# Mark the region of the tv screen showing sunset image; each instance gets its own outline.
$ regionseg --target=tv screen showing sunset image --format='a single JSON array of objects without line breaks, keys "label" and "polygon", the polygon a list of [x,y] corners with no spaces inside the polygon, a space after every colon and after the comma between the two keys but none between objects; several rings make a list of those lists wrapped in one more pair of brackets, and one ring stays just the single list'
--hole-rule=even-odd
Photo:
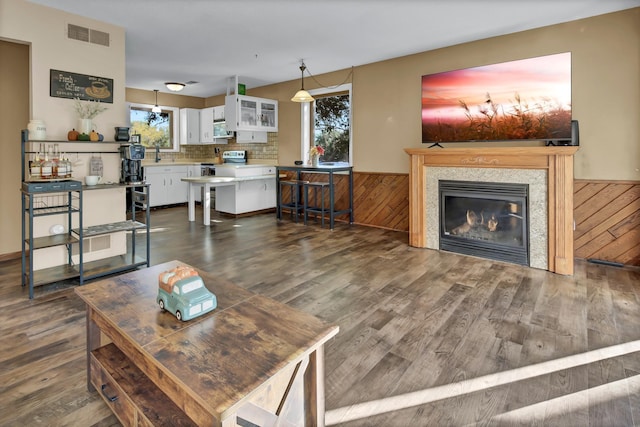
[{"label": "tv screen showing sunset image", "polygon": [[563,53],[422,76],[422,143],[478,141],[535,140],[571,139],[571,52]]}]

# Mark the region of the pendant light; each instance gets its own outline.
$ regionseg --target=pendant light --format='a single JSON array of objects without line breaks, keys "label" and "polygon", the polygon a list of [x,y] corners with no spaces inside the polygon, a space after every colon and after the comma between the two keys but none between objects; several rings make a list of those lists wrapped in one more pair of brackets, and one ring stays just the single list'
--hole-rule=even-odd
[{"label": "pendant light", "polygon": [[165,86],[171,91],[176,92],[182,91],[180,90],[184,89],[185,85],[184,83],[174,82],[165,82]]},{"label": "pendant light", "polygon": [[291,101],[300,103],[305,102],[311,102],[315,100],[309,93],[309,92],[304,89],[304,72],[306,67],[303,61],[301,61],[301,67],[300,65],[301,75],[301,88],[294,96]]},{"label": "pendant light", "polygon": [[155,105],[152,109],[151,111],[154,113],[161,113],[162,110],[161,109],[158,105],[158,90],[154,90],[155,94]]}]

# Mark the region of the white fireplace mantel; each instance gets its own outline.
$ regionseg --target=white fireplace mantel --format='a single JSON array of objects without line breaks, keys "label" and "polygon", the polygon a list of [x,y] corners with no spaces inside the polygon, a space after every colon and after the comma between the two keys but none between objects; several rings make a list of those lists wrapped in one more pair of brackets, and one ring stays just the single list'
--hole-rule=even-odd
[{"label": "white fireplace mantel", "polygon": [[427,167],[503,168],[512,169],[539,169],[546,170],[548,179],[547,187],[548,237],[548,270],[559,274],[572,275],[574,270],[573,239],[573,156],[579,147],[574,146],[559,146],[543,147],[530,147],[410,148],[404,150],[410,155],[409,194],[409,245],[416,247],[427,247],[427,227],[438,227],[438,224],[428,224],[426,212],[427,188]]}]

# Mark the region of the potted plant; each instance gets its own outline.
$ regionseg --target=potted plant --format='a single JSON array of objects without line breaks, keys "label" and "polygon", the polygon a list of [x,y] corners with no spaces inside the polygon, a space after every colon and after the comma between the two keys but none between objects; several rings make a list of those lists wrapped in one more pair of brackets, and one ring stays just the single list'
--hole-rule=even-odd
[{"label": "potted plant", "polygon": [[324,153],[324,149],[322,146],[316,145],[310,149],[309,154],[312,166],[317,167],[319,162],[319,156],[323,155]]}]

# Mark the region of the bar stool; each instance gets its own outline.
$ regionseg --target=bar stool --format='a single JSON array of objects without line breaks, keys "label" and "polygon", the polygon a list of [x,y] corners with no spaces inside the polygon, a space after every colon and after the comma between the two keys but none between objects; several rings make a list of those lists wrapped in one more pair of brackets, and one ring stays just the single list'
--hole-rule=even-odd
[{"label": "bar stool", "polygon": [[[325,196],[326,192],[325,190],[330,188],[330,184],[327,182],[306,182],[303,184],[304,200],[304,224],[307,225],[308,213],[314,213],[317,220],[318,212],[321,216],[321,226],[324,228],[325,212],[328,212],[325,201]],[[309,191],[313,189],[314,205],[309,205]],[[320,193],[320,197],[318,197],[318,190]]]},{"label": "bar stool", "polygon": [[[308,181],[298,180],[280,180],[280,196],[278,202],[278,209],[281,217],[283,208],[289,210],[291,219],[293,219],[295,214],[295,222],[298,222],[298,216],[303,212],[303,205],[300,200],[300,188]],[[289,202],[285,203],[283,201],[283,189],[288,187],[290,194]]]}]

